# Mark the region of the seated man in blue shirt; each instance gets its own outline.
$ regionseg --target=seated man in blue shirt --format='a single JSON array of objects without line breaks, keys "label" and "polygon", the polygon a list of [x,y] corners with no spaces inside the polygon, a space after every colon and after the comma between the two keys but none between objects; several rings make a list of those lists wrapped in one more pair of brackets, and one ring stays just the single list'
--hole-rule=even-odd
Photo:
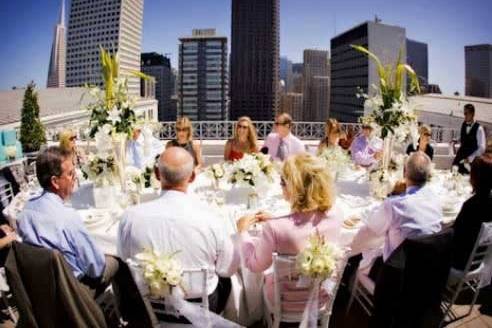
[{"label": "seated man in blue shirt", "polygon": [[72,270],[76,278],[86,285],[97,295],[106,288],[118,270],[118,261],[113,257],[105,255],[99,250],[89,236],[80,216],[73,208],[67,206],[63,203],[71,197],[76,179],[74,166],[71,155],[63,151],[58,147],[54,146],[48,148],[39,155],[36,161],[36,167],[37,177],[43,190],[41,195],[28,201],[23,211],[19,214],[17,222],[19,234],[24,242],[37,246],[54,249],[61,253]]}]

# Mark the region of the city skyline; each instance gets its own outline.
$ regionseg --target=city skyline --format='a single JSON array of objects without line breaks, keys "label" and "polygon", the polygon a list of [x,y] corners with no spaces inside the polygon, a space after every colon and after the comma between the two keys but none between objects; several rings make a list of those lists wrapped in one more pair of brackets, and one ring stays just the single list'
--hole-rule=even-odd
[{"label": "city skyline", "polygon": [[[464,73],[465,69],[464,46],[473,44],[492,43],[492,23],[487,16],[492,9],[492,2],[474,1],[458,4],[450,4],[443,0],[430,3],[419,0],[410,3],[389,5],[389,1],[374,1],[369,4],[360,0],[331,3],[320,0],[297,1],[283,0],[280,5],[280,55],[288,57],[293,63],[302,62],[303,49],[314,48],[329,50],[330,38],[367,20],[372,20],[376,14],[381,18],[383,23],[404,27],[408,38],[428,43],[429,47],[429,83],[439,84],[445,94],[452,94],[455,90],[464,95]],[[5,90],[15,86],[24,87],[30,80],[34,80],[40,88],[45,84],[48,68],[53,27],[59,11],[59,0],[38,2],[32,1],[7,2],[2,4],[0,37],[3,41],[0,70],[0,89]],[[144,20],[142,52],[153,51],[165,54],[171,53],[172,67],[177,68],[178,48],[178,38],[192,28],[216,28],[218,33],[230,38],[231,28],[231,0],[219,0],[205,4],[199,0],[161,3],[157,1],[147,0],[144,6]]]}]

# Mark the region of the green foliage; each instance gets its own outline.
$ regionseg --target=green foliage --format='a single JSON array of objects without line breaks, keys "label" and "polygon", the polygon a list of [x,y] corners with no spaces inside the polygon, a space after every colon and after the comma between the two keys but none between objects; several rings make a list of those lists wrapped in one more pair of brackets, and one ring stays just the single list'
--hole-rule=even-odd
[{"label": "green foliage", "polygon": [[39,117],[39,108],[37,94],[35,91],[35,86],[34,82],[28,83],[28,85],[24,95],[21,118],[20,141],[23,147],[23,152],[31,152],[38,151],[42,145],[46,143],[46,138],[44,126],[42,124]]}]

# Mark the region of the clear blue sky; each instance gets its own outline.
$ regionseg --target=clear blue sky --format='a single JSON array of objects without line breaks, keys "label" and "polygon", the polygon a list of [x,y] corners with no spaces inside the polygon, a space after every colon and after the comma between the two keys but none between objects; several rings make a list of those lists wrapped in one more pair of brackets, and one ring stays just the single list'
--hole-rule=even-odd
[{"label": "clear blue sky", "polygon": [[[375,13],[387,24],[398,25],[406,28],[408,38],[429,43],[429,79],[431,83],[438,83],[445,94],[450,94],[457,90],[462,93],[464,89],[464,46],[469,44],[484,43],[492,43],[492,0],[462,0],[454,2],[447,0],[417,0],[400,2],[385,0],[281,0],[281,31],[280,35],[281,55],[286,56],[295,62],[302,62],[302,51],[306,48],[329,49],[329,41],[335,34],[335,30],[339,33],[366,20],[373,20]],[[60,4],[59,0],[17,0],[13,1],[1,1],[0,8],[0,90],[10,89],[14,85],[21,86],[33,79],[41,88],[45,85],[54,26],[56,22]],[[216,28],[220,34],[230,37],[231,0],[145,0],[143,39],[142,51],[156,51],[162,53],[170,53],[174,65],[177,59],[178,37],[190,34],[192,28]]]}]

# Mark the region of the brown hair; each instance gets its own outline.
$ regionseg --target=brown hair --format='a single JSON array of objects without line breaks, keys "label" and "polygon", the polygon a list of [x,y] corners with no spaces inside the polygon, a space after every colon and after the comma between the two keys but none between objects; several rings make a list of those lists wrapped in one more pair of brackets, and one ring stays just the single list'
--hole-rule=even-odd
[{"label": "brown hair", "polygon": [[329,137],[331,134],[335,134],[340,137],[342,132],[341,127],[339,123],[336,119],[328,119],[325,124],[325,136],[322,140],[320,146],[324,147],[328,146],[329,141]]},{"label": "brown hair", "polygon": [[51,178],[54,176],[60,176],[62,173],[62,162],[68,158],[72,157],[72,153],[57,146],[51,146],[38,155],[36,162],[36,170],[37,176],[39,183],[43,189],[47,190],[51,190]]},{"label": "brown hair", "polygon": [[489,196],[491,192],[492,188],[492,158],[485,156],[481,156],[475,158],[471,165],[470,180],[473,190],[477,195],[482,196]]},{"label": "brown hair", "polygon": [[276,119],[281,120],[283,124],[289,125],[290,128],[292,125],[292,120],[293,122],[291,115],[287,113],[283,112],[284,113],[279,113],[276,117]]}]

